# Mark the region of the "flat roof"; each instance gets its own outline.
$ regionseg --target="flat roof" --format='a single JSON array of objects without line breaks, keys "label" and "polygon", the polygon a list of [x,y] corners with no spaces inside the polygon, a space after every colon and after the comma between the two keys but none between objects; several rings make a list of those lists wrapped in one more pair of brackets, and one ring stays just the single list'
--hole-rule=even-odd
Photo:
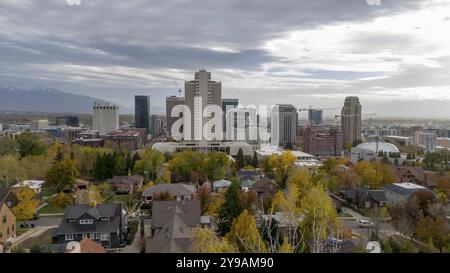
[{"label": "flat roof", "polygon": [[392,183],[395,185],[402,188],[407,189],[427,189],[424,187],[413,183],[407,182],[403,183]]}]

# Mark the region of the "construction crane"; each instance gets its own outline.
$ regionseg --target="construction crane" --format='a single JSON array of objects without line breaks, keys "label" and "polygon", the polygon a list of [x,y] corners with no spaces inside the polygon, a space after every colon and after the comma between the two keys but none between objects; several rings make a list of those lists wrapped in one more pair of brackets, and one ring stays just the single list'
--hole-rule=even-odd
[{"label": "construction crane", "polygon": [[[374,113],[369,113],[365,114],[362,114],[362,116],[375,116],[378,114]],[[343,115],[345,117],[352,117],[359,116],[361,115]],[[335,114],[335,119],[340,118],[342,118],[342,115],[336,115]]]},{"label": "construction crane", "polygon": [[178,84],[174,79],[173,81],[175,84],[179,94],[179,97],[181,97],[182,89],[181,91],[181,87],[180,89]]},{"label": "construction crane", "polygon": [[312,108],[311,104],[309,107],[310,108],[304,107],[300,107],[299,110],[298,108],[299,112],[312,110],[320,110],[324,111],[327,110],[338,110],[342,108],[335,108],[337,107],[331,108]]}]

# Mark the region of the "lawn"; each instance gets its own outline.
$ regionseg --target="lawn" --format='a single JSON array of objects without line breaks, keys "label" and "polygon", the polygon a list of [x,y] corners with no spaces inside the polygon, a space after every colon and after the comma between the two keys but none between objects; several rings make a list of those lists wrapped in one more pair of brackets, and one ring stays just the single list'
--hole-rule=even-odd
[{"label": "lawn", "polygon": [[47,205],[39,210],[39,214],[47,214],[60,213],[64,213],[64,209],[59,208],[51,206],[52,205],[48,204]]},{"label": "lawn", "polygon": [[31,229],[29,228],[19,228],[18,230],[17,228],[16,235],[19,236],[23,234],[29,230]]},{"label": "lawn", "polygon": [[128,223],[129,233],[128,240],[128,244],[131,244],[134,240],[138,227],[138,221],[133,221]]}]

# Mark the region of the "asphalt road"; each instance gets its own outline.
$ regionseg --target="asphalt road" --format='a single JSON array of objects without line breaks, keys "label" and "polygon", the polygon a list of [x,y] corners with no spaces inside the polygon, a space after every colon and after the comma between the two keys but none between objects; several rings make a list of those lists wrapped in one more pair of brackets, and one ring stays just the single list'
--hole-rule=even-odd
[{"label": "asphalt road", "polygon": [[[58,226],[60,225],[62,218],[63,217],[40,217],[39,219],[35,220],[26,221],[27,224],[34,224],[35,227],[41,227]],[[21,224],[25,222],[18,222],[18,227],[20,227],[20,223]]]}]

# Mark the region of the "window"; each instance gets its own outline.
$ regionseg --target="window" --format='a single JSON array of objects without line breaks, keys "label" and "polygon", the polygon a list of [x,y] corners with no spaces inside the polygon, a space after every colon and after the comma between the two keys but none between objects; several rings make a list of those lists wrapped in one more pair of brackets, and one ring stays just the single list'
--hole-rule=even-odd
[{"label": "window", "polygon": [[88,234],[90,235],[89,238],[93,240],[95,239],[95,234],[94,233],[90,233],[92,234]]},{"label": "window", "polygon": [[107,221],[110,219],[107,217],[101,217],[101,221]]},{"label": "window", "polygon": [[109,234],[107,233],[102,233],[101,236],[100,240],[103,241],[108,241],[109,239]]},{"label": "window", "polygon": [[99,240],[100,238],[100,233],[96,233],[95,236],[96,238],[95,239]]},{"label": "window", "polygon": [[4,225],[7,221],[7,216],[5,216],[7,215],[3,216],[3,220],[2,221]]},{"label": "window", "polygon": [[87,219],[89,220],[80,220],[80,224],[93,224],[93,220],[91,219]]},{"label": "window", "polygon": [[74,240],[74,234],[66,234],[65,237],[65,241],[69,241]]}]

